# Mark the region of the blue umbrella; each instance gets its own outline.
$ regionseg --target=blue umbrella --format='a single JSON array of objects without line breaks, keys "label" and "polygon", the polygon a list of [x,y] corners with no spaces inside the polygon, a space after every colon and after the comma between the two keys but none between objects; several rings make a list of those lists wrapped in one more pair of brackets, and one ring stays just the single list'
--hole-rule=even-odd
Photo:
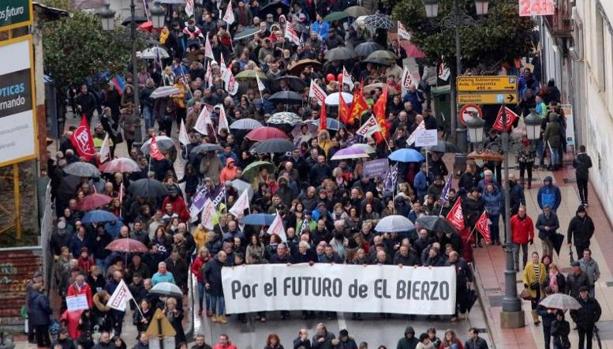
[{"label": "blue umbrella", "polygon": [[274,221],[275,215],[269,214],[259,213],[255,213],[257,214],[250,214],[246,216],[242,219],[242,223],[246,225],[264,225],[269,226]]},{"label": "blue umbrella", "polygon": [[107,211],[101,210],[93,210],[86,213],[81,221],[84,224],[100,223],[113,222],[117,221],[119,219],[112,213]]},{"label": "blue umbrella", "polygon": [[406,162],[421,162],[425,160],[424,156],[416,150],[408,148],[402,148],[391,153],[388,157],[391,161]]},{"label": "blue umbrella", "polygon": [[[332,130],[336,131],[344,127],[344,124],[337,120],[338,119],[331,118],[327,118],[326,121],[326,127],[328,130]],[[319,126],[320,120],[317,119],[309,121],[310,125],[317,127]]]}]

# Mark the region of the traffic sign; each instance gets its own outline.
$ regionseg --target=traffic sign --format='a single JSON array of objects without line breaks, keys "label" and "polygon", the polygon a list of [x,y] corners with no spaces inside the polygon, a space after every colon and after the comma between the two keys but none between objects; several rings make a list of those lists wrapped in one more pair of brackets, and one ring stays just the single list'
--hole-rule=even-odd
[{"label": "traffic sign", "polygon": [[457,79],[457,91],[461,93],[466,92],[517,92],[517,76],[459,76]]},{"label": "traffic sign", "polygon": [[474,104],[467,104],[462,106],[459,112],[459,120],[463,125],[467,125],[465,123],[465,119],[471,116],[475,116],[481,118],[483,118],[483,114],[482,110],[478,105]]},{"label": "traffic sign", "polygon": [[161,309],[157,309],[152,319],[150,324],[147,329],[146,334],[151,338],[162,336],[167,337],[172,336],[176,336],[176,332],[167,318]]},{"label": "traffic sign", "polygon": [[475,93],[458,93],[458,104],[518,104],[518,95],[516,91],[512,92],[497,92]]}]

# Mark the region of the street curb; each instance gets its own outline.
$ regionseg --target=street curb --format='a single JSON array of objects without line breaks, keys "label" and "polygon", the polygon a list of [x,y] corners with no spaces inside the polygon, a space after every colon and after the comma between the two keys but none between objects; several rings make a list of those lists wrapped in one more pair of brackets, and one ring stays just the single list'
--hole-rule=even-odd
[{"label": "street curb", "polygon": [[490,337],[489,348],[496,349],[496,344],[494,344],[500,340],[500,338],[495,338],[495,332],[492,327],[490,321],[489,315],[486,309],[489,309],[491,306],[485,297],[485,291],[482,284],[480,274],[476,265],[477,264],[472,263],[473,268],[473,272],[475,276],[475,289],[477,293],[478,298],[481,309],[486,325],[489,337]]}]

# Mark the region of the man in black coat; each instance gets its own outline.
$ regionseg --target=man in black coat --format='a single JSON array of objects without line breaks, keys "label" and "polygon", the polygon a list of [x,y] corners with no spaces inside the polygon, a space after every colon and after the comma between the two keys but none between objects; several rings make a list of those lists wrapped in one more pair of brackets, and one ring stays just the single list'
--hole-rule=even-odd
[{"label": "man in black coat", "polygon": [[575,167],[577,184],[580,197],[582,203],[586,208],[588,205],[588,190],[589,170],[592,166],[592,162],[590,156],[586,153],[586,149],[584,145],[579,146],[579,151],[575,158],[573,162],[574,169]]},{"label": "man in black coat", "polygon": [[584,343],[587,343],[587,349],[592,349],[592,338],[595,324],[600,318],[602,310],[597,300],[589,296],[589,288],[584,286],[580,289],[578,302],[581,304],[581,308],[577,310],[571,310],[570,314],[577,326],[579,338],[578,348],[585,348]]},{"label": "man in black coat", "polygon": [[461,315],[462,314],[468,311],[469,303],[470,299],[467,297],[469,294],[469,286],[473,279],[473,274],[471,269],[464,259],[455,251],[449,253],[447,265],[455,267],[456,275],[456,312],[451,321],[457,320],[458,311]]},{"label": "man in black coat", "polygon": [[473,327],[468,330],[468,335],[469,337],[464,346],[465,349],[488,349],[488,345],[486,341],[486,340],[481,337],[479,337],[479,333],[478,329]]},{"label": "man in black coat", "polygon": [[577,258],[581,258],[583,255],[583,250],[590,247],[590,240],[594,233],[595,228],[592,219],[588,216],[584,206],[580,205],[576,212],[576,216],[572,218],[569,224],[567,232],[567,243],[570,247],[573,242],[577,252]]},{"label": "man in black coat", "polygon": [[586,273],[582,271],[580,267],[580,263],[578,261],[574,261],[571,265],[573,270],[568,274],[566,282],[567,292],[571,297],[579,298],[579,290],[585,287],[589,287],[589,281]]}]

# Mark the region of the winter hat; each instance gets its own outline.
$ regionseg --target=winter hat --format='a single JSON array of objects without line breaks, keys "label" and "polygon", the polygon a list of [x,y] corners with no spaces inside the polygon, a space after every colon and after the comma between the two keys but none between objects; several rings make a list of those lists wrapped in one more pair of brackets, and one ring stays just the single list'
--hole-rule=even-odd
[{"label": "winter hat", "polygon": [[553,181],[552,177],[550,176],[546,176],[548,177],[545,177],[543,181],[546,182],[552,183]]},{"label": "winter hat", "polygon": [[348,337],[349,334],[348,331],[349,330],[343,329],[341,331],[340,329],[339,336],[340,337]]},{"label": "winter hat", "polygon": [[582,212],[586,212],[586,210],[584,206],[583,205],[579,205],[576,212],[578,213]]}]

